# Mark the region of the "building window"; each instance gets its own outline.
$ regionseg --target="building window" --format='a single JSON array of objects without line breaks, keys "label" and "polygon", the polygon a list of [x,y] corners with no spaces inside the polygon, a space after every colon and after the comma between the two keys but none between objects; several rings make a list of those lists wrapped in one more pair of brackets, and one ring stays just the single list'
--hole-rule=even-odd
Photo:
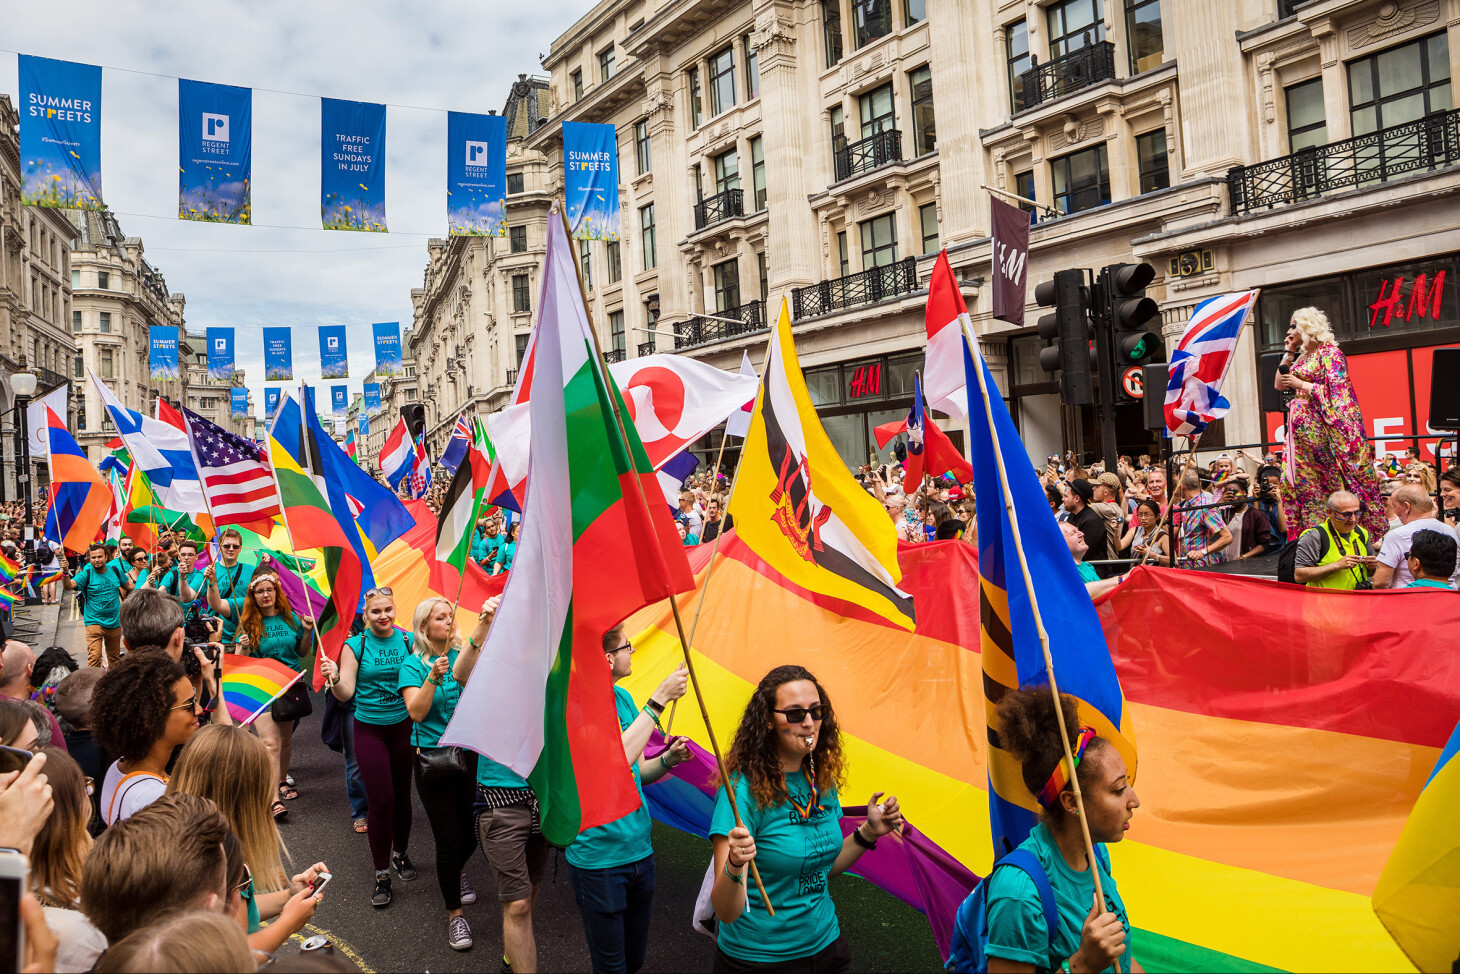
[{"label": "building window", "polygon": [[515,195],[524,193],[524,175],[520,172],[508,173],[507,178],[507,195]]},{"label": "building window", "polygon": [[585,290],[591,293],[594,289],[591,264],[591,240],[579,240],[579,253],[582,278]]},{"label": "building window", "polygon": [[640,209],[641,247],[643,254],[643,270],[650,270],[657,267],[657,256],[656,233],[654,204],[650,203]]},{"label": "building window", "polygon": [[845,134],[844,114],[842,106],[836,105],[829,110],[829,125],[833,154],[846,146],[847,142]]},{"label": "building window", "polygon": [[417,397],[417,389],[411,388],[406,390],[406,399],[409,401],[416,401]]},{"label": "building window", "polygon": [[703,119],[701,90],[699,72],[698,68],[692,68],[687,72],[688,78],[690,106],[690,122],[692,128],[698,128],[701,124]]},{"label": "building window", "polygon": [[511,253],[522,253],[527,251],[527,228],[525,225],[509,226],[509,248]]},{"label": "building window", "polygon": [[529,274],[512,275],[511,281],[512,285],[513,309],[514,313],[526,313],[531,312]]},{"label": "building window", "polygon": [[1059,0],[1047,8],[1048,35],[1050,39],[1050,58],[1054,59],[1104,40],[1104,24],[1100,0]]},{"label": "building window", "polygon": [[847,277],[850,273],[850,264],[848,239],[846,230],[838,231],[837,237],[839,277]]},{"label": "building window", "polygon": [[1359,136],[1421,118],[1433,112],[1451,109],[1450,70],[1447,35],[1442,32],[1348,63],[1348,71],[1353,135]]},{"label": "building window", "polygon": [[756,252],[756,258],[759,287],[760,299],[763,304],[768,303],[768,268],[766,254],[764,251]]},{"label": "building window", "polygon": [[1025,21],[1021,20],[1006,26],[1005,31],[1005,48],[1010,98],[1011,115],[1023,111],[1026,106],[1023,85],[1023,74],[1032,67],[1029,49],[1027,25]]},{"label": "building window", "polygon": [[113,350],[110,348],[101,348],[99,352],[98,362],[100,377],[104,379],[110,379],[115,377],[114,372],[114,367]]},{"label": "building window", "polygon": [[99,329],[101,333],[110,333],[112,316],[111,312],[99,312]]},{"label": "building window", "polygon": [[78,378],[84,377],[84,360],[83,356],[78,354],[73,356],[72,361],[72,373],[73,377]]},{"label": "building window", "polygon": [[660,316],[658,295],[649,295],[644,304],[646,328],[649,338],[649,342],[657,344],[658,333],[657,328]]},{"label": "building window", "polygon": [[514,336],[515,344],[515,355],[516,367],[520,370],[523,363],[530,339],[530,334],[517,334]]},{"label": "building window", "polygon": [[892,84],[888,83],[859,97],[859,110],[861,126],[861,138],[866,139],[895,127],[895,119]]},{"label": "building window", "polygon": [[70,272],[71,285],[73,289],[80,289],[80,271],[77,269],[72,269]]},{"label": "building window", "polygon": [[97,276],[97,287],[100,289],[109,289],[109,272],[105,271],[98,271]]},{"label": "building window", "polygon": [[606,264],[607,284],[617,283],[622,278],[620,242],[616,241],[611,241],[606,244]]},{"label": "building window", "polygon": [[825,65],[828,69],[838,64],[843,57],[843,42],[840,12],[840,0],[821,0],[821,7],[823,26],[823,37],[825,52]]},{"label": "building window", "polygon": [[1106,146],[1102,143],[1092,148],[1080,151],[1051,161],[1055,209],[1064,214],[1074,213],[1109,203],[1111,199]]},{"label": "building window", "polygon": [[752,39],[750,33],[742,36],[743,53],[746,75],[746,96],[748,101],[753,100],[759,96],[758,53],[752,44]]},{"label": "building window", "polygon": [[600,80],[601,83],[609,81],[615,74],[615,48],[611,44],[606,50],[599,52],[598,56]]},{"label": "building window", "polygon": [[[1014,174],[1014,193],[1025,200],[1033,201],[1037,199],[1035,187],[1034,173],[1031,169]],[[1031,223],[1037,222],[1037,207],[1035,203],[1020,201],[1018,207],[1030,213]]]},{"label": "building window", "polygon": [[936,134],[932,82],[930,68],[925,66],[908,74],[911,93],[911,112],[913,143],[915,156],[921,156],[933,152],[936,147]]},{"label": "building window", "polygon": [[736,93],[734,73],[734,54],[733,47],[728,47],[710,58],[708,65],[710,94],[711,116],[716,116],[734,106],[736,102]]},{"label": "building window", "polygon": [[767,204],[767,192],[766,173],[763,140],[761,136],[757,135],[749,140],[750,153],[752,164],[752,185],[754,197],[754,210],[758,212],[765,209]]},{"label": "building window", "polygon": [[640,176],[651,171],[651,142],[646,119],[635,123],[634,131],[637,165],[637,171]]},{"label": "building window", "polygon": [[892,264],[897,261],[897,241],[896,236],[895,211],[860,223],[862,258],[862,266],[864,270],[874,267]]},{"label": "building window", "polygon": [[621,309],[608,313],[610,327],[611,347],[615,352],[624,353],[626,348],[626,342],[624,313]]},{"label": "building window", "polygon": [[704,200],[703,175],[703,171],[702,167],[699,163],[695,163],[692,167],[692,179],[695,198],[698,202]]},{"label": "building window", "polygon": [[583,78],[581,69],[576,69],[570,75],[570,81],[572,89],[572,96],[575,101],[581,99],[583,95]]},{"label": "building window", "polygon": [[79,333],[83,330],[82,313],[77,310],[73,310],[71,318],[72,329],[73,333]]},{"label": "building window", "polygon": [[888,35],[892,32],[892,0],[850,0],[854,27],[854,48],[858,49],[875,39]]},{"label": "building window", "polygon": [[1163,64],[1164,54],[1160,0],[1126,0],[1126,29],[1131,73],[1135,74],[1155,68]]},{"label": "building window", "polygon": [[919,215],[922,240],[922,254],[926,255],[936,253],[939,248],[939,233],[936,203],[928,203],[919,207]]},{"label": "building window", "polygon": [[1288,129],[1289,151],[1293,152],[1327,143],[1326,116],[1322,77],[1310,80],[1284,88]]},{"label": "building window", "polygon": [[724,193],[730,190],[741,188],[738,166],[738,152],[734,148],[713,158],[716,193]]},{"label": "building window", "polygon": [[926,0],[903,0],[904,25],[910,25],[926,20]]},{"label": "building window", "polygon": [[738,260],[733,259],[712,266],[715,291],[716,310],[722,312],[740,307],[740,296],[738,274]]},{"label": "building window", "polygon": [[1138,156],[1140,193],[1144,194],[1170,186],[1166,133],[1164,129],[1158,129],[1137,136],[1136,141]]}]

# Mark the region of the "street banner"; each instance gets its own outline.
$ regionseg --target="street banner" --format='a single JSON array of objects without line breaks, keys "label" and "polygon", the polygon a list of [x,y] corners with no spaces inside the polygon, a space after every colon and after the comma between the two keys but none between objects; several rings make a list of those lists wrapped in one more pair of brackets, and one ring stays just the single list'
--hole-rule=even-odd
[{"label": "street banner", "polygon": [[230,381],[235,370],[235,352],[234,347],[235,329],[230,327],[207,327],[206,332],[208,375],[210,381]]},{"label": "street banner", "polygon": [[231,413],[231,419],[242,419],[249,417],[248,394],[249,390],[245,387],[235,387],[230,389]]},{"label": "street banner", "polygon": [[504,116],[448,112],[448,219],[450,235],[485,236],[505,236],[504,209],[505,187],[506,121]]},{"label": "street banner", "polygon": [[346,418],[342,417],[333,417],[333,431],[335,435],[342,437],[346,436]]},{"label": "street banner", "polygon": [[288,381],[293,379],[292,360],[292,329],[288,327],[264,327],[263,332],[265,377],[266,381]]},{"label": "street banner", "polygon": [[275,387],[267,387],[265,390],[265,419],[272,418],[278,407],[280,399],[280,389]]},{"label": "street banner", "polygon": [[252,90],[247,88],[179,79],[179,218],[185,220],[248,225],[251,221],[250,195],[251,181],[251,122]]},{"label": "street banner", "polygon": [[385,201],[385,158],[386,106],[379,104],[323,98],[321,102],[321,180],[322,224],[325,229],[386,232]]},{"label": "street banner", "polygon": [[399,322],[385,322],[372,324],[376,363],[375,373],[379,376],[390,376],[402,374],[402,355]]},{"label": "street banner", "polygon": [[178,337],[178,329],[174,326],[155,326],[150,326],[149,374],[152,380],[175,380],[179,378]]},{"label": "street banner", "polygon": [[348,357],[345,325],[322,325],[318,328],[321,365],[321,379],[348,378]]},{"label": "street banner", "polygon": [[993,317],[1019,327],[1024,325],[1027,297],[1027,267],[1029,246],[1030,216],[1028,212],[990,196],[993,288],[992,309]]},{"label": "street banner", "polygon": [[347,386],[343,385],[336,385],[331,387],[331,405],[332,413],[337,416],[343,416],[347,409]]},{"label": "street banner", "polygon": [[363,390],[365,415],[369,416],[378,413],[381,408],[381,389],[379,383],[364,383]]},{"label": "street banner", "polygon": [[360,436],[364,437],[369,435],[370,429],[370,422],[368,416],[363,413],[358,417],[358,432]]},{"label": "street banner", "polygon": [[615,127],[610,124],[564,122],[562,128],[565,165],[565,199],[567,220],[574,240],[620,240],[620,215],[618,181],[618,158]]},{"label": "street banner", "polygon": [[22,205],[98,210],[103,208],[100,155],[101,67],[30,56],[18,55],[19,82],[21,91],[20,134]]}]

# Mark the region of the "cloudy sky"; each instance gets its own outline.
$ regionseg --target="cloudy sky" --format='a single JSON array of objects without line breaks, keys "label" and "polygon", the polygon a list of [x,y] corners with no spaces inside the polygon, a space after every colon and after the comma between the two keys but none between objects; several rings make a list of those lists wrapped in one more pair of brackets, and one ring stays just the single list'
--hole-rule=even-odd
[{"label": "cloudy sky", "polygon": [[[125,234],[143,238],[147,258],[164,273],[172,291],[186,294],[189,332],[220,325],[236,327],[238,361],[262,409],[262,326],[293,326],[295,378],[319,378],[317,324],[348,325],[351,398],[372,366],[371,322],[411,320],[410,288],[421,286],[428,238],[445,236],[446,110],[500,113],[518,73],[543,74],[539,61],[554,39],[592,6],[592,0],[534,0],[529,4],[491,0],[442,0],[429,4],[356,0],[350,3],[214,0],[186,3],[175,0],[66,0],[62,17],[51,4],[0,0],[3,48],[28,54],[102,65],[102,189]],[[177,77],[253,88],[253,227],[183,222],[176,219],[178,184],[177,81]],[[388,235],[320,230],[320,96],[388,104],[386,146]],[[19,103],[16,55],[0,52],[0,91]]]}]

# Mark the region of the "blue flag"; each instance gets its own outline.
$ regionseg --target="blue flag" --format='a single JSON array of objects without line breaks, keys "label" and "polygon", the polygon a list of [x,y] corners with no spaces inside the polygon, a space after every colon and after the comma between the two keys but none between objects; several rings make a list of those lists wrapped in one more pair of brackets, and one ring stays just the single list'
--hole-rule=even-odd
[{"label": "blue flag", "polygon": [[150,344],[149,359],[149,368],[150,378],[154,380],[175,380],[179,378],[179,368],[178,329],[173,326],[154,326],[149,327]]},{"label": "blue flag", "polygon": [[564,162],[564,188],[567,222],[573,239],[620,240],[620,212],[618,182],[618,157],[615,127],[610,124],[563,122],[562,127]]},{"label": "blue flag", "polygon": [[22,205],[92,210],[103,209],[100,155],[101,67],[20,54],[18,58]]},{"label": "blue flag", "polygon": [[325,379],[348,378],[348,359],[346,329],[344,325],[320,325],[318,330],[321,364],[321,377]]},{"label": "blue flag", "polygon": [[264,327],[263,333],[265,381],[287,381],[293,379],[292,362],[292,330],[288,327]]},{"label": "blue flag", "polygon": [[251,172],[251,89],[179,79],[179,150],[180,154],[179,219],[247,225],[251,222],[250,202]]},{"label": "blue flag", "polygon": [[506,174],[506,120],[504,116],[448,112],[448,219],[450,235],[505,236],[504,209]]},{"label": "blue flag", "polygon": [[235,353],[234,348],[235,330],[230,327],[209,327],[206,331],[208,374],[210,381],[230,381],[235,370]]},{"label": "blue flag", "polygon": [[386,232],[385,201],[385,159],[386,105],[324,98],[321,102],[321,151],[322,157],[321,180],[322,224],[325,229]]}]

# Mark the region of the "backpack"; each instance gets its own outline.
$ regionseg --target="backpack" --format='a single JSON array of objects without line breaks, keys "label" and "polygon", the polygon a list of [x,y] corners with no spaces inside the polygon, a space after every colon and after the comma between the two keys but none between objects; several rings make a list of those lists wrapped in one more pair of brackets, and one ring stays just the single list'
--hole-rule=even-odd
[{"label": "backpack", "polygon": [[[1297,539],[1287,542],[1279,553],[1277,575],[1279,581],[1298,585],[1295,578],[1296,559],[1298,548],[1302,535]],[[1303,534],[1315,530],[1319,532],[1320,542],[1319,561],[1326,557],[1330,544],[1328,532],[1321,525],[1307,529]]]}]

